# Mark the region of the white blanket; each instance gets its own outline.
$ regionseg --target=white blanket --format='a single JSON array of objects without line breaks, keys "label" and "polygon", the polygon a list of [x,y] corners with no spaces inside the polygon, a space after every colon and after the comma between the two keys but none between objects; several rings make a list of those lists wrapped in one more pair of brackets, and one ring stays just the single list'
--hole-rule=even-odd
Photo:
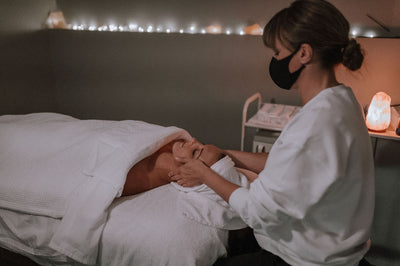
[{"label": "white blanket", "polygon": [[50,247],[82,263],[92,264],[96,262],[99,242],[108,214],[108,209],[114,198],[120,196],[129,170],[134,164],[151,154],[167,143],[175,139],[190,139],[190,135],[184,130],[174,127],[163,127],[139,121],[121,121],[79,120],[68,116],[51,113],[40,113],[25,115],[8,115],[0,117],[0,207],[27,213],[43,215],[62,219],[50,243]]},{"label": "white blanket", "polygon": [[[243,228],[247,226],[240,217],[240,215],[236,212],[217,194],[214,191],[204,184],[198,186],[186,188],[179,185],[175,182],[170,183],[177,189],[182,192],[177,206],[184,216],[190,219],[209,226],[222,229],[234,230]],[[211,165],[211,169],[227,180],[242,187],[249,188],[249,182],[245,175],[234,167],[234,163],[228,155]]]},{"label": "white blanket", "polygon": [[[157,265],[186,266],[211,266],[219,257],[226,255],[226,248],[228,240],[228,231],[200,224],[183,216],[177,207],[179,200],[179,192],[172,185],[168,184],[134,196],[122,197],[115,199],[109,208],[109,215],[100,240],[99,254],[96,266],[150,266]],[[64,255],[48,247],[50,241],[54,232],[60,223],[60,219],[27,214],[6,210],[0,208],[0,247],[6,248],[29,257],[40,265],[76,266],[81,265]]]}]

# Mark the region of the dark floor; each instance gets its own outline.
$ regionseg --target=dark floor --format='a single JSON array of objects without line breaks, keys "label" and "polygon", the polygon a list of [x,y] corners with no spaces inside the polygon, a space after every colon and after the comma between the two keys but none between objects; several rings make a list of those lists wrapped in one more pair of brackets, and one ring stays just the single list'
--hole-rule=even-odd
[{"label": "dark floor", "polygon": [[0,266],[38,266],[38,264],[37,264],[28,258],[25,257],[15,253],[9,251],[5,249],[0,248]]}]

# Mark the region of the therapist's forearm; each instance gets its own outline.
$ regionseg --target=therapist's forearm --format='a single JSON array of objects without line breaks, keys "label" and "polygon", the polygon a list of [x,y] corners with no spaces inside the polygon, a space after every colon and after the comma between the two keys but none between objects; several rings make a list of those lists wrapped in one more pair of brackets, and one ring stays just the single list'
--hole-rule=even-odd
[{"label": "therapist's forearm", "polygon": [[254,172],[258,174],[264,169],[266,161],[267,161],[268,153],[255,153],[247,152],[232,150],[224,150],[225,154],[231,157],[237,167],[247,169]]},{"label": "therapist's forearm", "polygon": [[203,179],[204,184],[205,184],[215,192],[222,198],[227,202],[229,203],[229,199],[231,195],[239,186],[230,182],[223,178],[213,171],[210,171]]}]

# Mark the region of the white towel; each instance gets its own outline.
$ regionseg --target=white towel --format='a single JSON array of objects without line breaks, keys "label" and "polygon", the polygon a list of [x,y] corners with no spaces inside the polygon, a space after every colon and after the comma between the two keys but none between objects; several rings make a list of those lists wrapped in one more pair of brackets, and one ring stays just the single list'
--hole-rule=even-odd
[{"label": "white towel", "polygon": [[[179,185],[175,182],[170,183],[177,189],[181,191],[178,207],[185,217],[203,224],[217,228],[231,230],[240,229],[246,227],[246,225],[237,213],[217,194],[214,191],[204,184],[198,186],[186,188]],[[234,163],[228,155],[211,166],[211,169],[227,180],[242,187],[249,187],[249,182],[245,175],[243,174],[234,167]]]},{"label": "white towel", "polygon": [[96,263],[99,242],[108,214],[108,208],[115,197],[120,196],[129,170],[133,165],[175,139],[191,139],[190,135],[184,130],[174,127],[164,127],[139,121],[130,121],[79,120],[72,117],[53,113],[40,113],[25,115],[10,115],[0,116],[0,207],[27,213],[44,215],[62,219],[50,243],[50,247],[84,264],[92,264]]}]

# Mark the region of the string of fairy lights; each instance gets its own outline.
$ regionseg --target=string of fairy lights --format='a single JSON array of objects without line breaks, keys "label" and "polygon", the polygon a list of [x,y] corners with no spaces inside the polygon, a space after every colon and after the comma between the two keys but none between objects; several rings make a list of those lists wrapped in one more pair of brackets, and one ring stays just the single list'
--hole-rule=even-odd
[{"label": "string of fairy lights", "polygon": [[[240,35],[262,35],[262,28],[256,24],[249,26],[245,27],[241,26],[233,27],[229,27],[223,28],[217,25],[211,25],[207,27],[201,28],[197,28],[196,26],[182,27],[181,28],[162,26],[157,26],[149,25],[145,26],[136,24],[122,25],[117,25],[113,24],[97,26],[96,25],[75,24],[71,25],[68,25],[68,29],[72,30],[81,31],[98,31],[121,32],[128,32],[151,33],[170,33],[193,34],[224,34],[229,35],[233,34]],[[355,27],[350,30],[350,36],[354,38],[357,37],[366,37],[373,38],[378,35],[372,30],[365,30],[363,31]]]},{"label": "string of fairy lights", "polygon": [[[242,25],[223,27],[219,25],[211,25],[203,27],[200,27],[195,24],[180,27],[169,24],[162,25],[160,24],[146,24],[132,23],[124,25],[110,23],[101,25],[77,23],[67,24],[62,13],[63,12],[51,12],[46,22],[47,28],[55,28],[72,30],[77,31],[88,31],[111,32],[126,32],[149,33],[161,33],[200,34],[214,34],[237,35],[262,35],[263,31],[262,27],[258,24],[248,25]],[[370,30],[366,30],[359,27],[352,27],[350,31],[350,36],[354,38],[359,37],[364,37],[373,38],[377,37],[376,31]]]},{"label": "string of fairy lights", "polygon": [[205,27],[199,28],[194,25],[190,25],[187,27],[177,27],[161,25],[155,26],[151,24],[147,25],[132,24],[126,25],[119,25],[113,24],[97,26],[97,25],[74,24],[68,26],[68,29],[82,31],[88,30],[89,31],[99,31],[122,32],[129,32],[152,33],[170,33],[193,34],[224,34],[228,35],[232,34],[245,35],[245,34],[260,35],[262,34],[262,29],[258,26],[250,25],[254,28],[242,27],[241,26],[235,27],[229,27],[223,28],[218,25],[212,25]]}]

